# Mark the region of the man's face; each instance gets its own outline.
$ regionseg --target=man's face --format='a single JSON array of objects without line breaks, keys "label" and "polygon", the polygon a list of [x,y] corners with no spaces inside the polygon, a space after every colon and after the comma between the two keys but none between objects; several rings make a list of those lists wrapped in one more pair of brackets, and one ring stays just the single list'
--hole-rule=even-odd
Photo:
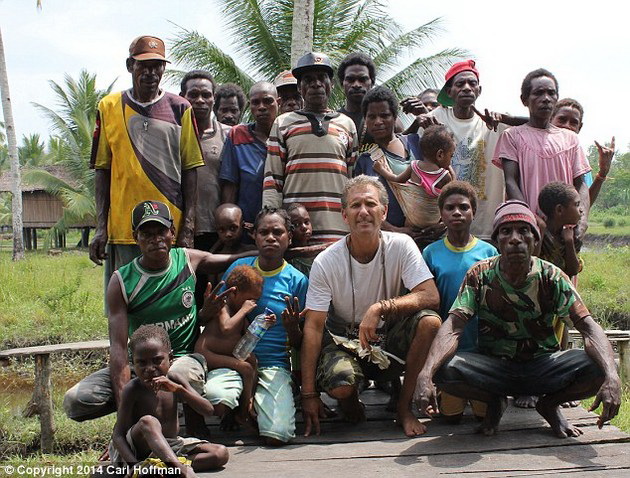
[{"label": "man's face", "polygon": [[151,388],[153,379],[161,376],[165,376],[170,368],[171,352],[157,339],[151,339],[139,342],[134,348],[132,360],[135,373],[140,380],[142,385],[147,388]]},{"label": "man's face", "polygon": [[132,76],[132,84],[137,96],[142,97],[152,97],[156,96],[159,90],[159,85],[165,70],[165,66],[166,62],[161,60],[148,60],[138,61],[131,58],[127,60],[127,68]]},{"label": "man's face", "polygon": [[239,209],[233,208],[226,208],[221,210],[216,219],[216,228],[219,241],[227,247],[230,248],[235,248],[240,243],[242,234],[242,215]]},{"label": "man's face", "polygon": [[278,114],[278,102],[276,96],[269,91],[263,90],[258,90],[251,93],[249,99],[251,113],[256,123],[264,127],[270,128]]},{"label": "man's face", "polygon": [[186,86],[186,92],[183,96],[191,103],[197,123],[208,121],[214,105],[214,94],[212,82],[205,78],[194,78],[187,81]]},{"label": "man's face", "polygon": [[139,227],[137,231],[134,231],[134,237],[138,245],[143,256],[153,262],[161,262],[168,263],[169,253],[174,238],[175,232],[173,227],[167,227],[160,223],[154,221],[150,221]]},{"label": "man's face", "polygon": [[533,232],[530,224],[522,221],[507,222],[500,227],[497,236],[498,248],[503,259],[509,263],[515,264],[522,263],[529,263],[532,254],[537,243],[535,234]]},{"label": "man's face", "polygon": [[471,71],[465,71],[457,74],[453,79],[452,86],[447,91],[448,95],[454,100],[455,104],[459,107],[467,108],[474,104],[476,100],[481,93],[481,88],[477,76]]},{"label": "man's face", "polygon": [[554,106],[558,100],[558,93],[556,85],[552,78],[545,76],[533,78],[531,82],[532,89],[528,97],[522,99],[524,106],[528,107],[530,113],[530,117],[542,120],[546,120],[550,119]]},{"label": "man's face", "polygon": [[299,81],[298,85],[305,104],[305,109],[311,111],[327,110],[328,99],[330,95],[332,87],[332,82],[330,77],[326,71],[319,69],[312,69],[303,73]]},{"label": "man's face", "polygon": [[216,115],[218,121],[223,124],[234,126],[239,123],[241,115],[241,110],[239,106],[237,96],[231,96],[229,97],[221,97],[217,108]]},{"label": "man's face", "polygon": [[441,218],[448,231],[460,232],[461,231],[469,231],[474,215],[472,207],[469,198],[461,194],[451,194],[446,199],[440,213]]},{"label": "man's face", "polygon": [[355,233],[371,235],[378,232],[387,215],[387,207],[382,204],[380,200],[378,190],[374,187],[370,185],[365,186],[359,185],[347,191],[347,206],[342,211],[342,216],[344,220],[349,226],[351,233]]},{"label": "man's face", "polygon": [[278,88],[278,95],[279,113],[281,114],[294,111],[299,110],[303,108],[303,100],[297,88],[297,85],[286,85]]},{"label": "man's face", "polygon": [[439,106],[439,102],[437,100],[437,94],[433,92],[429,91],[421,95],[419,99],[423,103],[425,107],[429,112],[433,110]]},{"label": "man's face", "polygon": [[350,103],[360,104],[368,90],[372,88],[372,83],[367,66],[361,65],[349,65],[344,72],[343,86],[344,92],[347,99]]},{"label": "man's face", "polygon": [[365,121],[367,132],[376,140],[382,140],[391,139],[393,134],[396,118],[393,114],[387,101],[369,103],[366,113]]},{"label": "man's face", "polygon": [[578,134],[581,129],[582,125],[582,121],[580,111],[573,107],[569,106],[560,107],[550,122],[555,126],[562,128],[568,129]]}]

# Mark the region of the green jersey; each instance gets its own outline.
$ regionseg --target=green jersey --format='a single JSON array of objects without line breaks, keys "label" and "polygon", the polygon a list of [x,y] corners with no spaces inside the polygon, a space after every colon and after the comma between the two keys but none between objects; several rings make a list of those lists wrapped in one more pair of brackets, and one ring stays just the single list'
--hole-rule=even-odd
[{"label": "green jersey", "polygon": [[196,323],[197,312],[194,295],[196,278],[190,263],[187,250],[183,248],[172,248],[170,252],[169,265],[162,271],[149,271],[141,268],[138,257],[115,272],[122,286],[122,293],[127,306],[129,336],[142,325],[157,325],[166,329],[169,336],[174,356],[182,356],[193,352],[198,330]]}]

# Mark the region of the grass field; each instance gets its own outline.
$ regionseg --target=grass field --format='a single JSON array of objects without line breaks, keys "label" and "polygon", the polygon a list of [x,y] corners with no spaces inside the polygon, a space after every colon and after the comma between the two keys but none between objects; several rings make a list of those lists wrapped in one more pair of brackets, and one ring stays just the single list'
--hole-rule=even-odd
[{"label": "grass field", "polygon": [[[26,260],[13,264],[9,247],[0,247],[0,349],[30,345],[107,338],[107,322],[102,313],[103,289],[102,279],[103,269],[90,263],[85,251],[66,251],[60,256],[49,256],[43,252],[28,253]],[[98,354],[93,357],[55,357],[53,379],[56,432],[55,437],[55,454],[42,456],[38,453],[39,435],[38,417],[22,418],[21,413],[31,393],[33,380],[32,361],[16,363],[7,368],[0,368],[0,464],[38,464],[73,465],[93,463],[103,451],[110,437],[115,417],[111,416],[79,424],[66,418],[61,406],[64,391],[77,380],[104,365],[104,356]],[[630,328],[630,282],[625,279],[630,266],[630,247],[609,247],[583,251],[585,268],[579,279],[579,290],[593,314],[604,326]],[[630,433],[630,391],[625,390],[621,414],[611,423]]]}]

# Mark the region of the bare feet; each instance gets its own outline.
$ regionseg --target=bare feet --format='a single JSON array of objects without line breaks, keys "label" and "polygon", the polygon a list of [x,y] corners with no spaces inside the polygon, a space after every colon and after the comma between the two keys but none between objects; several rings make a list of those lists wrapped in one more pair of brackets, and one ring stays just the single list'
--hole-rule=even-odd
[{"label": "bare feet", "polygon": [[542,399],[537,402],[536,409],[538,412],[550,425],[555,435],[560,438],[575,437],[582,435],[583,431],[576,427],[570,424],[562,414],[559,406],[551,406]]},{"label": "bare feet", "polygon": [[399,408],[398,413],[397,423],[402,427],[404,432],[406,436],[411,437],[417,436],[426,433],[427,429],[425,425],[420,422],[410,410],[400,410]]},{"label": "bare feet", "polygon": [[358,423],[366,420],[365,411],[365,406],[358,398],[358,394],[354,394],[346,399],[339,399],[338,401],[339,407],[342,413],[345,420],[351,423]]},{"label": "bare feet", "polygon": [[185,465],[181,468],[180,467],[181,472],[181,476],[187,478],[197,478],[197,476],[191,466]]},{"label": "bare feet", "polygon": [[514,406],[521,408],[535,408],[538,400],[537,396],[522,395],[514,397]]},{"label": "bare feet", "polygon": [[574,400],[576,401],[570,401],[562,403],[561,406],[563,408],[573,408],[579,406],[580,402],[579,400]]},{"label": "bare feet", "polygon": [[504,412],[507,407],[507,399],[504,397],[500,397],[493,401],[487,403],[487,408],[486,415],[478,429],[477,432],[485,435],[486,436],[491,436],[496,435],[499,427],[499,423]]}]

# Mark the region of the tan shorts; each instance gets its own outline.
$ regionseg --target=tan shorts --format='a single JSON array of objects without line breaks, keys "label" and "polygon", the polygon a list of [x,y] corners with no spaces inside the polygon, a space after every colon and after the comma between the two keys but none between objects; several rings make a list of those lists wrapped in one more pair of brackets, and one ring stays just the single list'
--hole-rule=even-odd
[{"label": "tan shorts", "polygon": [[[463,414],[469,399],[454,396],[444,392],[440,392],[439,397],[439,410],[441,414],[448,417]],[[487,405],[483,402],[475,400],[470,400],[472,411],[475,416],[483,418],[486,414]]]}]

